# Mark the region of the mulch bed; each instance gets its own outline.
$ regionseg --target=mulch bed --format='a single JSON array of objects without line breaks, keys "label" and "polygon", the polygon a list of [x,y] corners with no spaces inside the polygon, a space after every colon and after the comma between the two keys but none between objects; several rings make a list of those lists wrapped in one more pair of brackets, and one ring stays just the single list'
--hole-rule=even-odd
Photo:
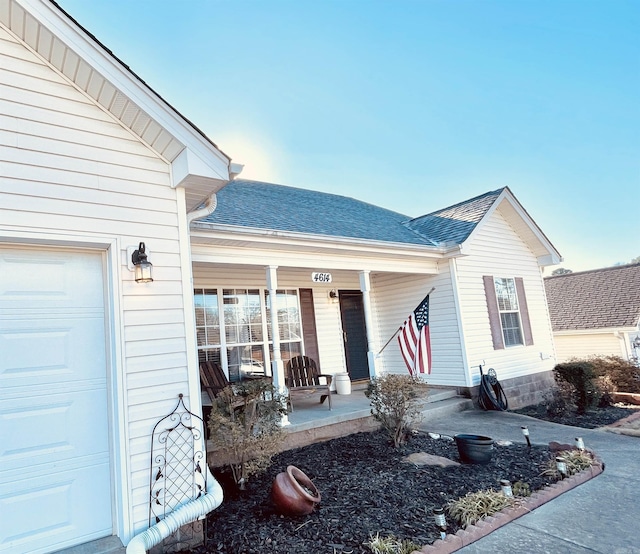
[{"label": "mulch bed", "polygon": [[573,412],[569,412],[559,415],[551,415],[546,412],[546,406],[542,404],[535,405],[516,410],[512,412],[556,423],[590,429],[607,426],[640,411],[640,406],[620,403],[596,408],[589,410],[584,414],[577,414]]},{"label": "mulch bed", "polygon": [[[239,491],[225,471],[214,472],[225,490],[225,499],[221,506],[209,514],[207,522],[208,542],[193,553],[260,554],[264,553],[301,554],[362,554],[372,552],[365,544],[375,534],[411,540],[420,545],[430,544],[440,536],[431,511],[468,493],[489,488],[499,490],[499,479],[526,482],[533,492],[553,482],[540,474],[550,455],[547,447],[533,446],[530,450],[525,443],[494,447],[492,459],[488,465],[462,465],[457,467],[417,466],[401,460],[410,453],[425,452],[459,461],[458,451],[454,442],[443,439],[434,439],[422,433],[410,437],[408,443],[399,450],[394,449],[384,432],[356,434],[284,452],[275,457],[269,471],[252,477],[245,491]],[[317,509],[309,516],[291,517],[279,515],[270,501],[271,485],[276,475],[289,465],[294,465],[306,473],[321,493],[322,500]],[[455,533],[459,527],[448,517],[448,533]]]}]

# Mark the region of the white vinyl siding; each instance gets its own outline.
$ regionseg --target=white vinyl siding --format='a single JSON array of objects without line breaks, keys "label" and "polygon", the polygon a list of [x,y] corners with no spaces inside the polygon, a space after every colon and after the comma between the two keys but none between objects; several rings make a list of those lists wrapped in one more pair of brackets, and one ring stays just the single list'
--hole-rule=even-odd
[{"label": "white vinyl siding", "polygon": [[[123,476],[131,490],[133,505],[127,515],[119,508],[121,521],[132,520],[136,531],[146,527],[148,514],[149,460],[149,436],[155,422],[174,408],[179,392],[188,395],[187,363],[180,246],[177,213],[180,208],[176,191],[171,188],[169,166],[109,115],[18,43],[4,30],[0,28],[0,114],[0,213],[2,239],[33,236],[54,244],[65,244],[65,237],[72,241],[81,236],[83,243],[119,244],[121,251],[110,255],[120,266],[117,271],[122,280],[110,287],[110,294],[120,296],[119,307],[121,311],[114,320],[122,324],[123,369],[118,378],[125,388],[124,412],[119,419],[128,423],[126,429],[113,429],[117,441],[126,437],[128,450],[119,461],[124,469],[130,463],[130,475]],[[141,240],[146,243],[154,269],[154,282],[146,285],[136,284],[126,266],[126,248],[137,245]],[[111,368],[113,372],[119,360],[114,359]]]},{"label": "white vinyl siding", "polygon": [[592,356],[619,356],[624,359],[628,359],[631,349],[626,346],[626,340],[624,340],[613,332],[604,332],[594,331],[571,334],[566,332],[554,335],[557,359],[559,363],[567,361],[572,358],[586,358]]},{"label": "white vinyl siding", "polygon": [[[457,270],[462,320],[464,327],[466,355],[474,384],[479,384],[479,365],[484,361],[488,367],[494,367],[501,380],[553,369],[554,347],[541,272],[534,255],[511,227],[498,209],[491,216],[474,234],[465,249],[466,255],[454,260]],[[522,277],[532,334],[536,342],[529,346],[496,350],[493,345],[483,279],[486,275]]]},{"label": "white vinyl siding", "polygon": [[[465,386],[464,366],[461,345],[461,338],[451,282],[446,262],[441,262],[441,274],[426,277],[416,275],[378,274],[372,275],[372,300],[378,326],[377,335],[377,352],[398,329],[409,315],[419,304],[432,287],[436,287],[430,296],[430,313],[429,320],[432,356],[432,374],[424,376],[428,382],[435,385],[452,386]],[[397,340],[395,336],[377,360],[377,370],[400,374],[408,374],[407,368],[402,358]]]}]

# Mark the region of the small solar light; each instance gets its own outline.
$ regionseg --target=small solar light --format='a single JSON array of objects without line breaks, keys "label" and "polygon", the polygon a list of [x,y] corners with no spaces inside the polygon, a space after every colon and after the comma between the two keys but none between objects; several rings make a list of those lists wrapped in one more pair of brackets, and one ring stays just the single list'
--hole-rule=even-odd
[{"label": "small solar light", "polygon": [[506,479],[501,479],[500,482],[502,493],[503,493],[505,497],[513,497],[512,486],[511,488],[511,483],[510,481]]},{"label": "small solar light", "polygon": [[562,478],[566,477],[567,475],[567,467],[565,459],[561,457],[556,457],[556,468],[557,470],[560,474]]},{"label": "small solar light", "polygon": [[444,540],[446,536],[447,524],[446,519],[443,508],[434,508],[433,511],[435,522],[440,531],[440,539]]},{"label": "small solar light", "polygon": [[524,436],[526,440],[528,447],[531,448],[531,444],[528,427],[526,426],[522,426],[521,429]]},{"label": "small solar light", "polygon": [[584,450],[585,448],[584,442],[582,438],[580,437],[576,437],[575,440],[575,446],[580,450]]}]

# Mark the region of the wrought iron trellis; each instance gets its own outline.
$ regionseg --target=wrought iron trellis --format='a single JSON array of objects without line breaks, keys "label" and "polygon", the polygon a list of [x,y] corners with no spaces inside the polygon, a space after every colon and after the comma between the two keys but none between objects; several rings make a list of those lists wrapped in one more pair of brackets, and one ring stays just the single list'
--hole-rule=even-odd
[{"label": "wrought iron trellis", "polygon": [[[187,409],[184,403],[183,394],[179,394],[179,400],[174,410],[155,424],[152,434],[150,490],[149,526],[156,524],[179,506],[206,493],[206,463],[204,435],[204,422],[201,418]],[[191,548],[203,542],[205,536],[204,519],[195,521],[182,527],[163,541],[163,551],[167,553],[177,552]]]}]

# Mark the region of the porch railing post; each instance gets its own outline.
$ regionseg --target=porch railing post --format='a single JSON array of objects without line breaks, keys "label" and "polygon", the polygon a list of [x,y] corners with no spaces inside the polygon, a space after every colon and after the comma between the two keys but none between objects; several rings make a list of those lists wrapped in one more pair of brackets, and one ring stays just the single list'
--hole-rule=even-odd
[{"label": "porch railing post", "polygon": [[372,335],[373,324],[372,321],[372,314],[370,294],[370,271],[361,271],[359,275],[360,287],[363,297],[363,305],[367,343],[367,358],[370,378],[376,377],[377,373],[375,352],[374,341]]},{"label": "porch railing post", "polygon": [[[278,321],[277,290],[277,266],[267,266],[266,273],[267,286],[270,302],[270,322],[273,346],[273,354],[271,362],[271,368],[274,385],[279,392],[284,395],[287,393],[285,382],[284,368],[281,354]],[[290,424],[286,412],[282,416],[281,425],[285,426]]]}]

